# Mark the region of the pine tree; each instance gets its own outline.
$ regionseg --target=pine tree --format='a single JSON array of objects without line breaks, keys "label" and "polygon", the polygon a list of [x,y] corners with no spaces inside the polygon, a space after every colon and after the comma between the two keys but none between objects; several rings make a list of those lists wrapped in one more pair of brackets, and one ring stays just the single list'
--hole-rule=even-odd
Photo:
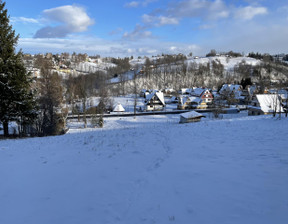
[{"label": "pine tree", "polygon": [[15,47],[18,41],[19,35],[15,35],[15,32],[9,22],[9,17],[5,8],[5,2],[0,1],[0,121],[3,125],[4,133],[5,137],[9,136],[8,123],[11,121],[16,121],[22,125],[32,120],[36,116],[35,103],[33,95],[30,86],[32,80],[26,70],[22,59],[23,55],[22,52],[15,53]]}]

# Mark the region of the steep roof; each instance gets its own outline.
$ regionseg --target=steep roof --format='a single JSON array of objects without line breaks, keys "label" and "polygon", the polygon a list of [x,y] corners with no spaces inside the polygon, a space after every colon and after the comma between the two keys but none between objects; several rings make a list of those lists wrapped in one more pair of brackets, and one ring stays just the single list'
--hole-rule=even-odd
[{"label": "steep roof", "polygon": [[205,90],[208,90],[204,88],[193,88],[193,92],[191,93],[192,95],[201,96]]},{"label": "steep roof", "polygon": [[280,96],[276,94],[257,94],[256,96],[258,101],[260,105],[261,110],[265,113],[273,113],[275,110],[276,108],[276,112],[284,112],[283,108],[280,103]]},{"label": "steep roof", "polygon": [[163,105],[165,105],[164,95],[163,92],[162,92],[155,90],[150,94],[146,96],[146,99],[147,103],[151,100],[154,95],[156,96]]},{"label": "steep roof", "polygon": [[124,107],[120,104],[117,104],[113,110],[113,112],[124,112],[125,111]]}]

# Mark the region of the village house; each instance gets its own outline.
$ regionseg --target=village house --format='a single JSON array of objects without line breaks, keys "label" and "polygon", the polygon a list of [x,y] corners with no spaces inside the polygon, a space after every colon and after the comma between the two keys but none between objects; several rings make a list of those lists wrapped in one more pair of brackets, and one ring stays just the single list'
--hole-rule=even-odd
[{"label": "village house", "polygon": [[158,91],[154,90],[151,94],[146,95],[145,106],[145,110],[148,111],[159,111],[164,109],[165,107],[165,103],[164,96],[163,92]]},{"label": "village house", "polygon": [[205,88],[193,88],[193,90],[191,92],[191,96],[199,97],[202,101],[203,102],[207,104],[208,102],[208,104],[213,102],[214,97],[210,90],[209,90]]},{"label": "village house", "polygon": [[214,97],[212,93],[207,89],[203,91],[200,96],[200,99],[207,104],[211,104],[213,101]]},{"label": "village house", "polygon": [[193,109],[197,108],[200,103],[201,103],[201,99],[198,97],[192,96],[188,97],[190,96],[184,96],[180,97],[180,98],[178,102],[177,109],[182,110],[189,109]]},{"label": "village house", "polygon": [[229,93],[233,93],[233,94],[235,97],[235,99],[239,99],[241,98],[241,94],[243,90],[243,87],[241,85],[235,84],[223,84],[223,85],[219,92],[221,94]]},{"label": "village house", "polygon": [[281,113],[285,112],[281,102],[281,97],[277,94],[257,94],[251,105],[248,109],[248,115],[257,115],[270,114],[282,112]]}]

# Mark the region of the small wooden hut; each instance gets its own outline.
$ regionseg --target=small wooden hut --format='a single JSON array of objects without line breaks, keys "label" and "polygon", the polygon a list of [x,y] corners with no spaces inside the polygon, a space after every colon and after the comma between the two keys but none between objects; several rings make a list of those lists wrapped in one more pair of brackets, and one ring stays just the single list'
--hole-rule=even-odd
[{"label": "small wooden hut", "polygon": [[178,123],[183,123],[198,122],[200,121],[202,117],[206,117],[205,116],[195,111],[192,111],[188,112],[180,114],[180,122]]}]

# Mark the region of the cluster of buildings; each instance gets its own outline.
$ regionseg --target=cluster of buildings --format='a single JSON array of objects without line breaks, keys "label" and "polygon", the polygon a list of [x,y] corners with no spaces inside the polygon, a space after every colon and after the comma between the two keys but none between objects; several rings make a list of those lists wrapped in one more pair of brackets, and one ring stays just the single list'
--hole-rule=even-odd
[{"label": "cluster of buildings", "polygon": [[210,112],[220,107],[224,110],[231,107],[236,108],[248,109],[248,115],[257,115],[273,113],[286,112],[287,108],[288,94],[288,89],[274,90],[265,89],[264,94],[259,94],[259,89],[255,86],[247,86],[244,90],[241,85],[228,84],[224,84],[219,91],[215,91],[205,88],[197,88],[197,87],[175,91],[172,89],[166,89],[162,91],[154,90],[142,90],[140,95],[145,98],[144,103],[145,107],[144,108],[145,111],[160,111],[166,109],[167,105],[174,104],[176,110],[197,110]]}]

